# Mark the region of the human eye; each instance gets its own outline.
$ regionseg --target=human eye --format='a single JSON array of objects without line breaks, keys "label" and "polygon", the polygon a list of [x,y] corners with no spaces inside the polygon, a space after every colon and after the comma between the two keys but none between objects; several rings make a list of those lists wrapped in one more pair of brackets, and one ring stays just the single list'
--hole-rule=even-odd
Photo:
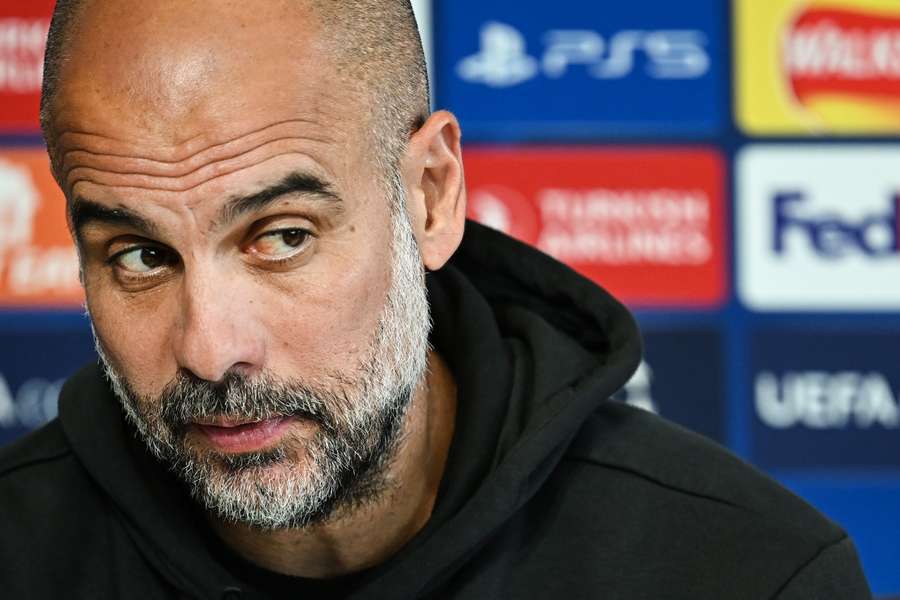
[{"label": "human eye", "polygon": [[113,254],[107,261],[113,268],[118,277],[126,281],[143,281],[163,276],[177,263],[177,258],[171,250],[160,246],[152,245],[131,245]]},{"label": "human eye", "polygon": [[304,252],[312,238],[312,232],[299,227],[289,227],[267,231],[259,235],[250,243],[250,251],[263,261],[278,262],[287,261]]}]

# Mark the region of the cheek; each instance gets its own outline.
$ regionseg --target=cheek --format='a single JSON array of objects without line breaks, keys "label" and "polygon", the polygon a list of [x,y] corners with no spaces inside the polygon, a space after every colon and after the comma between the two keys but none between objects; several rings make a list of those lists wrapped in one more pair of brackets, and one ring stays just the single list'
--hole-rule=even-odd
[{"label": "cheek", "polygon": [[[289,372],[308,375],[332,371],[343,371],[365,358],[383,310],[390,282],[390,252],[386,249],[382,252],[370,252],[363,256],[355,256],[351,253],[330,255],[317,274],[314,283],[308,280],[287,297],[277,311],[278,319],[267,327],[273,338],[270,347],[270,358]],[[374,245],[364,246],[362,241],[354,247],[384,247]]]},{"label": "cheek", "polygon": [[120,373],[139,394],[155,393],[171,379],[177,369],[171,352],[168,338],[171,303],[162,297],[126,300],[106,289],[93,289],[89,284],[86,288],[86,301],[94,328],[108,358]]}]

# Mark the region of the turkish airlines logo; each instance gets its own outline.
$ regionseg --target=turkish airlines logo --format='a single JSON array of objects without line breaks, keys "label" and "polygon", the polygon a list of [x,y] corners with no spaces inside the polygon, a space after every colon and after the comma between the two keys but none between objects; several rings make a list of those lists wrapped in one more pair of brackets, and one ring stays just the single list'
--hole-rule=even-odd
[{"label": "turkish airlines logo", "polygon": [[714,244],[709,235],[711,219],[709,195],[702,189],[645,188],[626,189],[608,188],[579,189],[565,188],[545,188],[536,193],[536,208],[513,190],[493,186],[475,189],[470,200],[472,216],[481,222],[534,245],[563,262],[572,263],[586,262],[619,265],[657,264],[674,266],[703,264],[711,259]]},{"label": "turkish airlines logo", "polygon": [[844,371],[838,372],[816,371],[790,371],[779,375],[765,370],[756,376],[754,397],[757,415],[764,424],[775,429],[787,429],[798,427],[821,430],[826,429],[846,429],[852,427],[863,429],[878,427],[890,429],[900,429],[900,406],[897,401],[897,396],[885,375],[877,372]]},{"label": "turkish airlines logo", "polygon": [[465,156],[469,189],[468,216],[540,249],[602,285],[625,302],[643,306],[674,305],[707,305],[720,302],[725,292],[723,165],[718,155],[706,149],[653,149],[627,150],[603,148],[522,148],[515,149],[466,148]]},{"label": "turkish airlines logo", "polygon": [[541,76],[551,79],[559,79],[577,70],[596,80],[616,80],[628,77],[637,71],[653,79],[696,79],[708,74],[711,61],[706,50],[707,41],[704,32],[696,30],[623,30],[606,37],[593,30],[550,30],[542,35],[542,50],[538,56],[529,55],[525,36],[513,26],[498,22],[488,22],[481,27],[479,35],[480,47],[478,52],[463,59],[457,66],[457,73],[463,80],[496,88],[504,88],[518,85]]},{"label": "turkish airlines logo", "polygon": [[527,199],[521,194],[512,188],[496,185],[487,185],[475,189],[468,198],[470,216],[481,223],[527,243],[535,244],[540,234],[541,226],[539,217]]},{"label": "turkish airlines logo", "polygon": [[845,9],[811,8],[802,12],[787,29],[782,50],[784,66],[791,89],[801,102],[807,102],[818,96],[833,94],[842,94],[894,100],[900,99],[900,18]]}]

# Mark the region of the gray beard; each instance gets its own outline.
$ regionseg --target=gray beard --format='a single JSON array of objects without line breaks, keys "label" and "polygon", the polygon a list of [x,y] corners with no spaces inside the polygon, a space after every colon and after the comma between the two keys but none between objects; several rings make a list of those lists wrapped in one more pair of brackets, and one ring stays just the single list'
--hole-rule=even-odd
[{"label": "gray beard", "polygon": [[[403,202],[393,202],[392,273],[386,303],[363,360],[352,368],[307,381],[280,378],[265,372],[251,379],[233,371],[220,382],[208,382],[181,371],[156,398],[139,396],[105,353],[102,342],[95,333],[96,346],[108,380],[127,417],[150,452],[177,473],[198,503],[221,520],[261,529],[297,528],[323,522],[380,498],[391,483],[386,475],[400,448],[407,410],[427,368],[428,338],[431,324],[422,263]],[[190,441],[187,424],[212,415],[258,420],[282,416],[295,417],[316,425],[311,440],[288,434],[276,448],[232,456],[196,447]],[[396,176],[393,181],[394,193],[403,197],[402,185]]]}]

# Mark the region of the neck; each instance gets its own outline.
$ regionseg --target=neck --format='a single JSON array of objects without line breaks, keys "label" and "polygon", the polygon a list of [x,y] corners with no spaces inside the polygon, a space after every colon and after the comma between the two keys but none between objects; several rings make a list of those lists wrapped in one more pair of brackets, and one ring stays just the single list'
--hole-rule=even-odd
[{"label": "neck", "polygon": [[431,515],[446,462],[454,427],[456,403],[456,385],[448,368],[437,352],[431,351],[426,377],[416,391],[405,418],[400,447],[386,474],[388,484],[382,494],[363,505],[348,507],[323,523],[303,528],[263,531],[211,518],[214,530],[230,548],[249,561],[268,570],[288,575],[312,578],[331,578],[360,571],[380,564],[398,551],[425,526]]}]

